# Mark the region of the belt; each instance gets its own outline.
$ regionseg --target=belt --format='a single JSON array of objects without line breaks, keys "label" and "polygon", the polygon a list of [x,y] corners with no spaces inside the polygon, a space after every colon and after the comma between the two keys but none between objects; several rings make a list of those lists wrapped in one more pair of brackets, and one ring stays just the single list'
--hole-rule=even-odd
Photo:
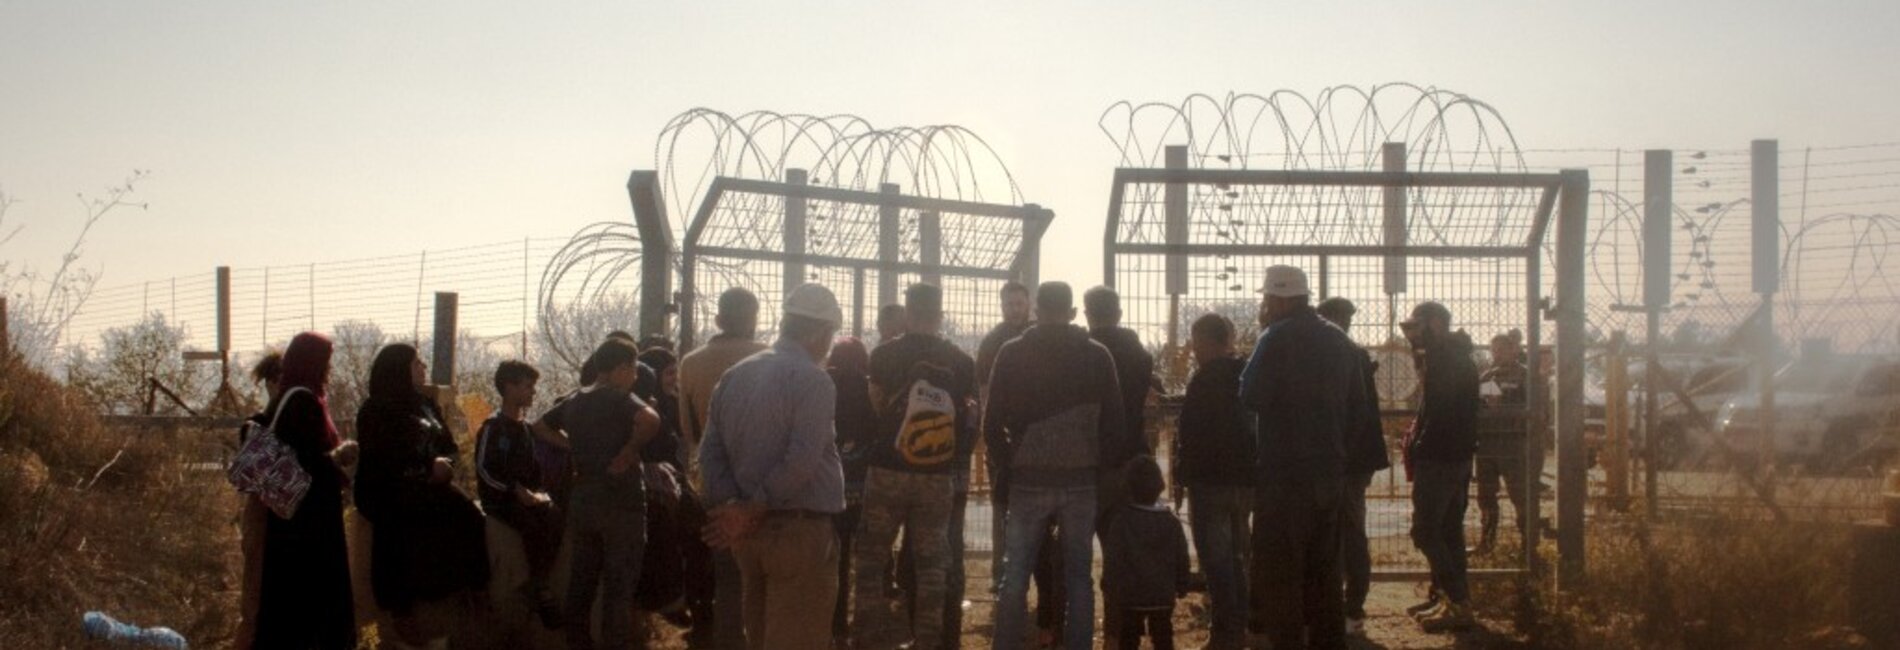
[{"label": "belt", "polygon": [[768,510],[764,516],[768,519],[791,519],[830,520],[836,516],[832,513],[826,513],[804,509],[785,509],[781,510]]}]

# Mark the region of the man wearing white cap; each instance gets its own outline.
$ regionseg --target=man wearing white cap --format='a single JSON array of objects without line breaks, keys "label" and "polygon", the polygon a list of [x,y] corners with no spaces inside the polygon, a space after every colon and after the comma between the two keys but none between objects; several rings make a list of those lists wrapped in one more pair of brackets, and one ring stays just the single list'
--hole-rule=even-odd
[{"label": "man wearing white cap", "polygon": [[795,288],[786,298],[779,337],[772,348],[744,360],[727,371],[713,394],[700,456],[707,502],[718,505],[710,513],[704,537],[716,548],[731,548],[743,579],[744,623],[748,649],[822,649],[831,647],[831,617],[838,587],[836,569],[839,550],[832,519],[845,506],[843,470],[834,435],[835,386],[820,367],[843,317],[833,292],[813,283]]},{"label": "man wearing white cap", "polygon": [[1321,319],[1311,305],[1306,274],[1290,265],[1269,267],[1260,318],[1266,326],[1241,377],[1241,402],[1256,413],[1256,499],[1253,535],[1252,601],[1255,621],[1263,625],[1274,649],[1345,648],[1341,572],[1341,522],[1346,466],[1345,445],[1356,429],[1367,426],[1371,411],[1366,407],[1364,355],[1339,328]]}]

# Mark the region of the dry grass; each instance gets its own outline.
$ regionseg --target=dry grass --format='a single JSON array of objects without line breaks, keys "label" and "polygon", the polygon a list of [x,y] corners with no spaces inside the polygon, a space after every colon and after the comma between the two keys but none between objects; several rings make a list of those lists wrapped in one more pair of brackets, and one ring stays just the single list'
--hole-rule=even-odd
[{"label": "dry grass", "polygon": [[236,546],[233,494],[217,473],[187,473],[184,469],[186,442],[203,432],[113,430],[102,425],[83,396],[13,358],[0,359],[0,595],[0,648],[83,647],[80,631],[81,613],[97,609],[138,625],[165,625],[181,632],[197,647],[214,647],[228,637],[235,624],[235,585],[230,568]]},{"label": "dry grass", "polygon": [[1685,648],[1864,648],[1866,643],[1846,627],[1849,544],[1846,526],[1813,523],[1781,524],[1746,516],[1717,515],[1647,527],[1636,521],[1593,525],[1588,540],[1588,582],[1562,596],[1543,590],[1536,596],[1534,636],[1542,646],[1584,648],[1609,647]]}]

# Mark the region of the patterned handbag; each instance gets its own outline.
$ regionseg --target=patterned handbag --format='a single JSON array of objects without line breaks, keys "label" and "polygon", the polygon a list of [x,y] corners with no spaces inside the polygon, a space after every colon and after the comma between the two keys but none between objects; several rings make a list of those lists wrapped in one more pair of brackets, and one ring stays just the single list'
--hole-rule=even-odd
[{"label": "patterned handbag", "polygon": [[307,388],[297,387],[287,392],[280,398],[278,406],[268,425],[246,424],[246,439],[227,470],[227,477],[239,492],[256,496],[280,518],[288,519],[293,516],[310,486],[312,477],[300,466],[295,451],[274,434],[277,420],[291,395],[299,391],[309,392]]}]

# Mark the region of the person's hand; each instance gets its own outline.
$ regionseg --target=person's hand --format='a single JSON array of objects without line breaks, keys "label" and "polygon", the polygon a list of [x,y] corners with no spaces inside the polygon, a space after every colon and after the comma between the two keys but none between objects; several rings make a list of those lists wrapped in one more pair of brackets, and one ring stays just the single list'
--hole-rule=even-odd
[{"label": "person's hand", "polygon": [[357,442],[353,440],[347,440],[340,443],[332,452],[333,461],[341,468],[346,470],[354,466],[360,458],[360,448]]},{"label": "person's hand", "polygon": [[437,457],[434,461],[431,469],[430,482],[440,484],[449,482],[453,477],[453,466],[447,458]]},{"label": "person's hand", "polygon": [[515,486],[514,495],[518,503],[522,506],[532,508],[544,506],[551,503],[551,498],[547,493],[530,490],[522,486]]},{"label": "person's hand", "polygon": [[639,465],[639,455],[629,447],[624,449],[610,460],[607,470],[611,476],[620,476]]},{"label": "person's hand", "polygon": [[753,533],[765,514],[766,510],[763,504],[742,502],[719,506],[708,513],[709,522],[701,531],[703,540],[714,549],[729,549]]}]

